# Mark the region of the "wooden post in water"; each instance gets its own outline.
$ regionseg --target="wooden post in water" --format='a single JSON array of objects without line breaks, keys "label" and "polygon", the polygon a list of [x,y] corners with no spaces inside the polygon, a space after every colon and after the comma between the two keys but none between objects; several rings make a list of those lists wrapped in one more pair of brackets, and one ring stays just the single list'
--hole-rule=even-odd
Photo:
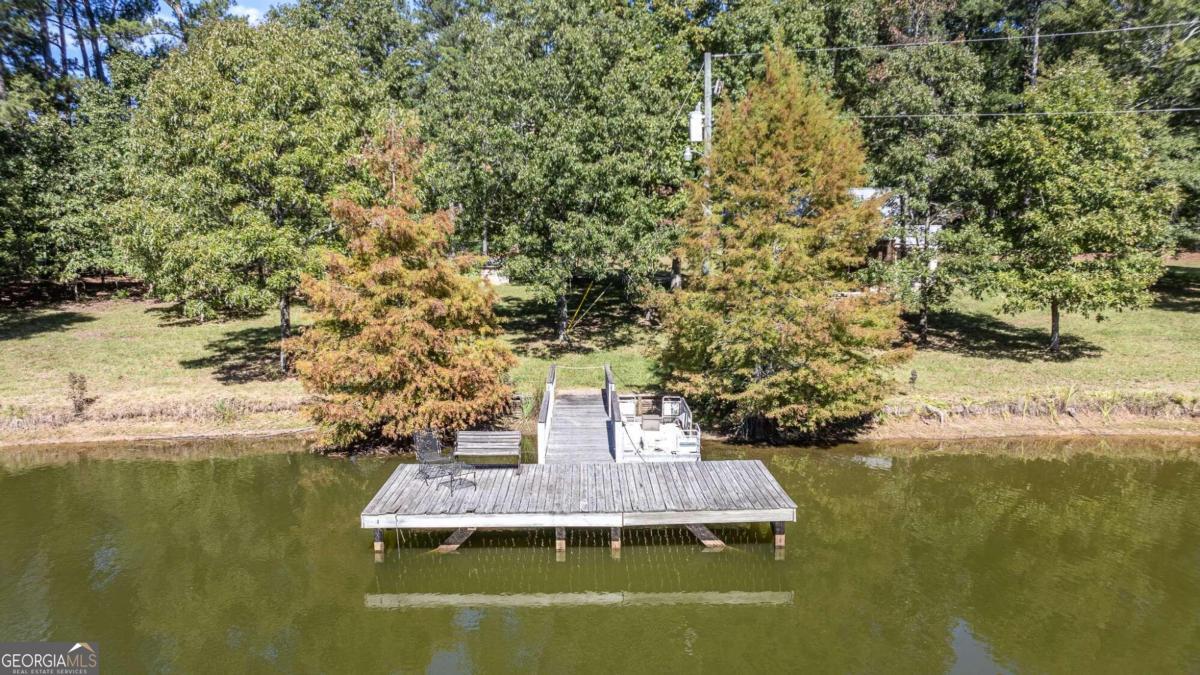
[{"label": "wooden post in water", "polygon": [[621,544],[622,533],[620,527],[613,527],[610,531],[610,538],[611,552],[613,559],[619,559],[621,554]]},{"label": "wooden post in water", "polygon": [[561,526],[555,528],[555,541],[556,561],[561,562],[565,561],[565,555],[567,543],[566,538],[566,528]]},{"label": "wooden post in water", "polygon": [[383,562],[385,553],[385,543],[382,529],[376,528],[374,531],[374,541],[373,546],[375,561],[378,562]]},{"label": "wooden post in water", "polygon": [[785,546],[785,523],[782,521],[774,521],[772,524],[772,528],[774,535],[774,544],[776,549],[783,549]]}]

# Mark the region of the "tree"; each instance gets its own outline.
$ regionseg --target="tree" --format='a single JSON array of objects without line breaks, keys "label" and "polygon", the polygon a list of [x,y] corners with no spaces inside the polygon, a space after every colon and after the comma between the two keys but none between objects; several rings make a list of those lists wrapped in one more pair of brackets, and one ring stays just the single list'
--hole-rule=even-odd
[{"label": "tree", "polygon": [[414,12],[405,2],[401,8],[394,0],[300,0],[295,4],[276,7],[271,11],[278,19],[286,23],[327,31],[335,30],[343,33],[345,42],[359,54],[371,77],[380,79],[385,83],[388,99],[407,106],[415,103],[419,89],[419,76],[424,63],[421,48],[424,44],[421,28],[412,16]]},{"label": "tree", "polygon": [[1148,153],[1135,116],[1115,114],[1077,115],[1056,113],[1068,111],[1100,111],[1133,108],[1128,87],[1112,82],[1094,57],[1084,56],[1044,71],[1038,85],[1029,89],[1024,98],[1027,112],[1050,114],[1006,118],[991,131],[987,152],[996,177],[993,212],[980,226],[996,247],[994,268],[987,279],[991,288],[1003,292],[1005,312],[1048,307],[1051,314],[1050,352],[1060,352],[1060,314],[1065,311],[1103,318],[1104,312],[1144,306],[1152,299],[1148,287],[1162,274],[1162,258],[1169,244],[1170,214],[1177,197],[1174,188],[1157,181],[1153,157]]},{"label": "tree", "polygon": [[[47,222],[54,214],[54,205],[50,198],[53,188],[60,183],[67,169],[66,126],[54,113],[45,113],[10,99],[12,119],[0,119],[0,277],[6,280],[24,278],[43,278],[56,276],[53,246],[47,231]],[[23,99],[23,92],[17,91],[13,99]]]},{"label": "tree", "polygon": [[54,248],[47,272],[60,282],[75,282],[84,274],[97,273],[102,276],[122,267],[112,246],[114,235],[112,205],[128,196],[122,176],[125,161],[132,101],[137,100],[148,78],[152,60],[129,53],[117,53],[109,59],[111,86],[91,79],[80,81],[75,90],[76,104],[62,135],[64,146],[64,165],[59,177],[46,191],[53,210],[45,225],[49,244]]},{"label": "tree", "polygon": [[[327,196],[351,176],[345,157],[360,143],[374,99],[372,90],[359,75],[359,59],[321,32],[267,23],[256,28],[239,21],[218,22],[195,33],[186,51],[175,52],[151,81],[132,121],[130,177],[132,195],[120,208],[127,232],[119,241],[133,268],[166,299],[182,301],[185,314],[203,318],[227,311],[257,312],[278,306],[282,338],[290,334],[290,304],[302,271],[315,269],[317,250],[337,237],[326,203]],[[280,350],[281,367],[286,367],[286,353]]]},{"label": "tree", "polygon": [[433,71],[423,112],[437,157],[428,182],[440,206],[461,205],[460,243],[504,257],[512,279],[533,284],[544,298],[557,300],[560,339],[567,325],[566,295],[575,277],[635,284],[655,272],[675,233],[670,224],[683,171],[684,114],[692,101],[679,99],[691,79],[684,46],[641,8],[593,0],[571,8],[550,0],[522,1],[499,0],[489,10],[466,13],[449,30],[456,36]]},{"label": "tree", "polygon": [[[888,234],[896,249],[896,260],[872,259],[868,276],[891,287],[906,307],[917,313],[919,342],[927,342],[929,311],[948,302],[964,263],[975,259],[954,246],[969,243],[969,237],[955,236],[951,229],[975,212],[977,197],[988,178],[976,151],[983,134],[976,118],[953,116],[868,118],[865,122],[872,164],[874,184],[891,190],[896,203]],[[872,70],[860,110],[867,115],[934,115],[978,111],[983,95],[983,71],[981,61],[963,45],[939,45],[915,49],[891,50]]]},{"label": "tree", "polygon": [[288,344],[296,355],[296,368],[304,385],[319,396],[308,408],[328,445],[343,447],[377,438],[399,440],[422,428],[446,430],[467,428],[490,421],[509,407],[512,393],[503,376],[516,360],[498,338],[493,311],[494,296],[477,275],[467,275],[477,257],[448,255],[453,219],[451,210],[422,214],[414,178],[423,152],[411,123],[390,121],[381,136],[367,146],[359,162],[377,179],[381,195],[366,206],[344,196],[334,202],[333,211],[349,244],[349,253],[327,252],[324,279],[306,275],[301,288],[316,315],[316,323]]},{"label": "tree", "polygon": [[862,184],[864,156],[858,131],[839,116],[838,109],[785,48],[777,46],[765,52],[765,79],[750,85],[744,100],[721,107],[712,155],[707,160],[711,176],[692,184],[687,229],[681,252],[690,272],[682,291],[661,299],[666,344],[661,358],[670,386],[704,403],[705,408],[749,438],[769,437],[776,431],[808,431],[872,412],[891,385],[884,365],[903,354],[891,347],[899,334],[896,307],[879,294],[859,293],[853,276],[882,231],[877,202],[856,203],[848,188]]}]

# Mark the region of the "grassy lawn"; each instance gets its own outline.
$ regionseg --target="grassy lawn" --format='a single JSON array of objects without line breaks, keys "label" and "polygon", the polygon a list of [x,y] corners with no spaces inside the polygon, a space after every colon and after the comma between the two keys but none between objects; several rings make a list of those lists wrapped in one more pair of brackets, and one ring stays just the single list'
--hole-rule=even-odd
[{"label": "grassy lawn", "polygon": [[[1175,262],[1156,288],[1158,300],[1148,309],[1112,314],[1102,321],[1069,314],[1063,316],[1063,354],[1054,358],[1044,350],[1049,340],[1049,311],[1024,313],[1013,316],[998,314],[999,300],[960,299],[951,310],[931,316],[931,346],[918,351],[913,360],[898,370],[896,378],[903,383],[898,398],[960,402],[1004,399],[1054,388],[1112,392],[1156,391],[1200,395],[1200,262]],[[917,372],[916,388],[907,385],[912,370]]]},{"label": "grassy lawn", "polygon": [[[295,378],[280,378],[276,369],[278,329],[274,315],[206,323],[184,320],[168,305],[137,300],[105,300],[80,303],[43,304],[23,309],[0,309],[0,423],[49,411],[60,416],[70,409],[66,386],[69,372],[86,376],[91,418],[103,420],[166,418],[183,431],[191,424],[247,425],[258,414],[257,428],[304,425],[296,410],[304,394]],[[899,387],[894,402],[915,401],[945,403],[995,401],[1058,390],[1131,393],[1145,391],[1200,396],[1200,260],[1174,263],[1156,289],[1159,298],[1150,309],[1115,314],[1102,322],[1071,315],[1063,316],[1064,354],[1054,359],[1045,352],[1049,319],[1046,312],[999,316],[997,300],[961,300],[951,309],[932,316],[932,344],[895,372]],[[603,384],[602,365],[611,364],[622,390],[651,390],[659,384],[652,353],[655,334],[638,309],[615,288],[594,288],[585,300],[580,289],[569,298],[569,313],[580,310],[565,344],[555,341],[552,303],[538,300],[529,288],[511,285],[498,287],[497,314],[519,362],[512,376],[519,392],[531,395],[541,390],[549,363],[558,363],[560,388],[595,388]],[[293,314],[298,324],[306,322],[303,308]],[[917,372],[917,386],[907,384],[912,370]],[[226,414],[231,401],[241,407]]]},{"label": "grassy lawn", "polygon": [[[248,319],[201,323],[185,320],[166,305],[135,300],[110,300],[78,304],[52,305],[40,308],[0,310],[0,417],[20,416],[21,409],[40,409],[67,406],[67,373],[79,373],[87,378],[87,391],[97,409],[114,413],[120,408],[167,404],[177,401],[218,401],[231,398],[269,402],[297,401],[302,392],[297,380],[280,378],[277,369],[278,329],[275,317],[270,315]],[[301,309],[296,319],[305,321]]]},{"label": "grassy lawn", "polygon": [[516,389],[523,394],[532,394],[543,388],[549,365],[556,362],[559,367],[557,383],[560,388],[601,388],[604,382],[602,366],[609,363],[622,390],[643,390],[652,388],[657,380],[651,359],[652,335],[637,308],[626,302],[618,289],[593,288],[585,300],[581,289],[568,299],[569,314],[574,315],[578,307],[579,313],[565,344],[556,342],[553,303],[537,300],[530,288],[514,285],[505,285],[496,288],[499,297],[496,310],[508,342],[520,360],[512,375]]}]

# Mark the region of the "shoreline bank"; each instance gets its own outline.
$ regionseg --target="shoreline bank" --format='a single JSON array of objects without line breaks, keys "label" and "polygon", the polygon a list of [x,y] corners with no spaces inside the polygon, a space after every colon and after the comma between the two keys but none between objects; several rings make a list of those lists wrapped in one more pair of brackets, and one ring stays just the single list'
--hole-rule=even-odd
[{"label": "shoreline bank", "polygon": [[[1196,437],[1200,442],[1200,416],[1134,414],[1126,412],[1107,414],[1073,412],[1056,416],[1018,417],[987,414],[937,416],[933,414],[887,417],[842,442],[983,440],[992,439],[1142,436],[1151,437]],[[0,451],[29,446],[75,445],[148,442],[186,442],[229,439],[295,439],[306,443],[314,438],[314,427],[297,412],[275,411],[248,416],[235,422],[218,424],[193,419],[91,420],[21,428],[0,428]],[[727,436],[705,434],[705,440],[720,443],[730,442]],[[515,426],[528,435],[532,426],[523,422]]]}]

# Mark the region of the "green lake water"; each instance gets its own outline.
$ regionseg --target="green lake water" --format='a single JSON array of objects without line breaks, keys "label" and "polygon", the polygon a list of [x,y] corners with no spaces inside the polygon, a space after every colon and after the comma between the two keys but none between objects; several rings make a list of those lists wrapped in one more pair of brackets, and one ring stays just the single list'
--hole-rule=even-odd
[{"label": "green lake water", "polygon": [[1196,441],[1157,442],[1130,440],[1092,448],[1094,440],[1009,446],[1006,452],[963,453],[961,446],[921,454],[902,446],[842,446],[828,449],[750,450],[706,445],[706,456],[762,458],[798,504],[798,522],[787,525],[787,548],[778,560],[765,526],[715,529],[731,546],[722,553],[706,553],[680,530],[630,530],[618,560],[600,532],[572,531],[565,560],[557,561],[550,532],[481,533],[457,554],[432,555],[437,537],[409,534],[399,545],[389,531],[386,559],[377,564],[357,515],[399,459],[331,459],[291,451],[291,440],[104,449],[0,450],[0,641],[87,641],[100,646],[102,672],[576,672],[1093,673],[1200,672],[1200,466]]}]

